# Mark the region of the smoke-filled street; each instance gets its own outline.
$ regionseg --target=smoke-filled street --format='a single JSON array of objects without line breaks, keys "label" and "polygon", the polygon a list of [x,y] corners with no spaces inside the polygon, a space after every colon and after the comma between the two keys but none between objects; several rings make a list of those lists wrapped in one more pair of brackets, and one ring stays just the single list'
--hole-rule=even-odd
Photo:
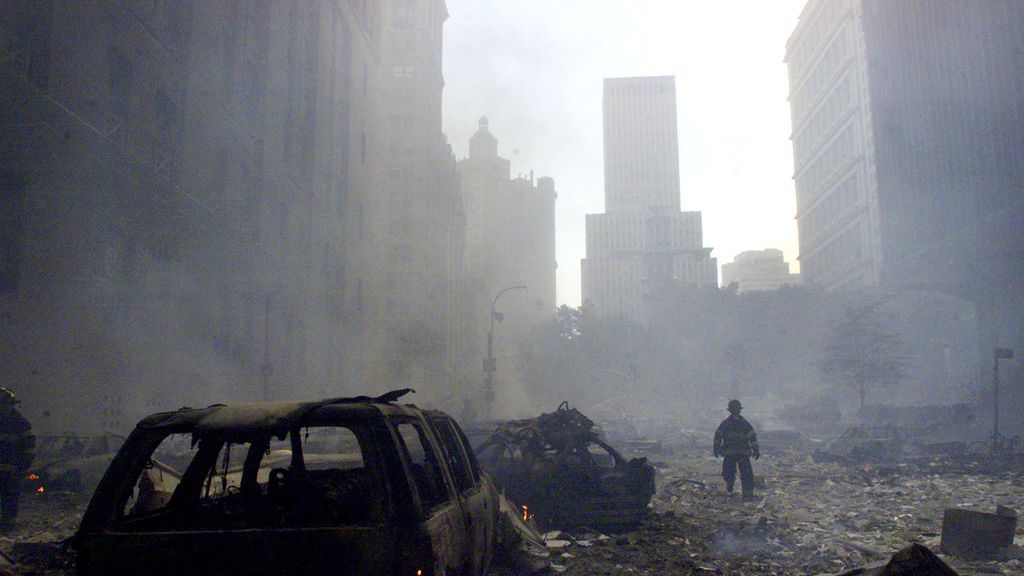
[{"label": "smoke-filled street", "polygon": [[[703,451],[683,447],[659,459],[659,490],[652,503],[656,514],[650,525],[638,531],[604,538],[573,531],[556,537],[573,542],[567,546],[551,550],[552,560],[573,574],[830,574],[890,559],[891,555],[917,541],[938,553],[944,509],[957,506],[994,513],[997,503],[1019,510],[1024,504],[1024,470],[1020,465],[1002,466],[969,459],[947,462],[929,460],[898,466],[815,464],[806,453],[785,452],[763,457],[756,465],[759,489],[754,503],[743,503],[737,495],[727,496],[720,475],[720,463]],[[986,573],[1017,574],[1024,572],[1024,549],[1018,549],[1007,557],[970,562],[954,558],[946,561],[962,574]]]},{"label": "smoke-filled street", "polygon": [[362,576],[698,575],[931,576],[1024,573],[1024,267],[1024,0],[748,0],[716,1],[547,0],[0,0],[0,576]]},{"label": "smoke-filled street", "polygon": [[[543,555],[551,562],[551,572],[582,575],[665,574],[833,574],[864,565],[888,561],[894,553],[916,542],[938,553],[944,509],[952,507],[994,512],[996,504],[1024,510],[1024,463],[995,461],[985,455],[951,458],[921,458],[895,465],[816,464],[808,454],[789,450],[767,452],[756,464],[757,490],[754,502],[744,503],[737,495],[727,496],[720,475],[720,462],[709,455],[705,446],[690,443],[671,445],[651,457],[657,468],[657,492],[652,500],[653,516],[634,530],[607,533],[583,527],[544,533],[547,548]],[[0,552],[22,564],[16,568],[4,567],[4,574],[72,574],[74,556],[63,541],[75,532],[83,506],[65,501],[64,495],[28,497],[17,531],[0,539]],[[1016,547],[991,558],[970,561],[942,555],[946,562],[961,574],[1024,574],[1024,548]],[[509,567],[498,564],[497,574],[516,574]],[[1024,535],[1024,525],[1017,530],[1017,544]]]}]

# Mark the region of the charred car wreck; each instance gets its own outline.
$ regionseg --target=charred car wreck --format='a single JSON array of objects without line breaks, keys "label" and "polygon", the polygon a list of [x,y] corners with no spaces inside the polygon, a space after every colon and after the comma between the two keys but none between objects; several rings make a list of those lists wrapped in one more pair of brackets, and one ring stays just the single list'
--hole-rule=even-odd
[{"label": "charred car wreck", "polygon": [[80,574],[446,574],[484,575],[495,547],[498,500],[493,484],[482,474],[459,426],[444,413],[394,403],[404,390],[380,397],[214,406],[152,415],[141,421],[118,453],[98,487],[74,539]]},{"label": "charred car wreck", "polygon": [[476,450],[481,463],[510,498],[520,506],[524,517],[535,519],[538,525],[545,528],[589,527],[616,530],[633,528],[649,516],[649,501],[655,492],[654,467],[644,458],[634,458],[628,461],[616,450],[601,439],[594,429],[594,422],[564,402],[555,411],[530,419],[510,421],[499,426]]}]

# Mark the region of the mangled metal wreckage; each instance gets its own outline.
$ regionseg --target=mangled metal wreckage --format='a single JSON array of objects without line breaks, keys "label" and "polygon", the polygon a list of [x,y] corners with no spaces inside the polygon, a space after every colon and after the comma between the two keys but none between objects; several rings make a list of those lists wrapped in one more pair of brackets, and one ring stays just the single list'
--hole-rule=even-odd
[{"label": "mangled metal wreckage", "polygon": [[446,414],[393,403],[404,391],[380,397],[220,406],[151,415],[138,424],[100,482],[75,537],[79,574],[404,574],[484,574],[495,549],[498,496],[493,484],[482,474],[459,426]]},{"label": "mangled metal wreckage", "polygon": [[481,463],[511,500],[519,504],[524,517],[535,519],[538,525],[545,528],[593,527],[609,530],[620,530],[635,527],[650,515],[649,503],[655,491],[654,468],[645,458],[634,458],[628,461],[615,449],[598,436],[593,421],[563,401],[556,411],[529,419],[510,421],[500,425],[476,450]]}]

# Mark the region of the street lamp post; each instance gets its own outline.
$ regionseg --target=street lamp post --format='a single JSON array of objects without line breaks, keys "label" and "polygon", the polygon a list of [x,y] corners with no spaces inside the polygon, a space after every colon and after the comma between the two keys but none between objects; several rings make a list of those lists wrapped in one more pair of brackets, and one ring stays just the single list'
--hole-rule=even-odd
[{"label": "street lamp post", "polygon": [[486,406],[485,418],[491,418],[493,405],[495,400],[494,379],[494,374],[496,371],[496,360],[493,355],[494,323],[496,315],[496,305],[500,297],[507,292],[520,289],[526,289],[526,285],[516,285],[507,287],[498,292],[493,300],[490,310],[490,326],[487,335],[487,356],[484,360],[483,364],[483,368],[485,376],[485,382],[484,398]]},{"label": "street lamp post", "polygon": [[1014,359],[1013,350],[1006,348],[996,348],[994,352],[993,392],[994,421],[993,424],[993,443],[992,448],[993,452],[997,452],[1003,448],[1003,443],[999,431],[999,413],[1000,409],[999,402],[999,359]]}]

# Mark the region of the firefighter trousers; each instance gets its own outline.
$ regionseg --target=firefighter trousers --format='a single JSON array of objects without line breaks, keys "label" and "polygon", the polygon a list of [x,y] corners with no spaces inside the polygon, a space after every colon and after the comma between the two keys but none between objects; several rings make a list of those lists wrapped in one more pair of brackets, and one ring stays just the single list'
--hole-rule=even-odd
[{"label": "firefighter trousers", "polygon": [[20,495],[20,476],[11,474],[0,474],[0,524],[5,524],[15,519],[18,514],[18,502]]},{"label": "firefighter trousers", "polygon": [[751,463],[749,456],[739,455],[725,455],[723,459],[722,475],[726,482],[728,492],[733,492],[736,476],[736,470],[738,467],[742,487],[743,497],[750,500],[753,496],[754,480]]}]

